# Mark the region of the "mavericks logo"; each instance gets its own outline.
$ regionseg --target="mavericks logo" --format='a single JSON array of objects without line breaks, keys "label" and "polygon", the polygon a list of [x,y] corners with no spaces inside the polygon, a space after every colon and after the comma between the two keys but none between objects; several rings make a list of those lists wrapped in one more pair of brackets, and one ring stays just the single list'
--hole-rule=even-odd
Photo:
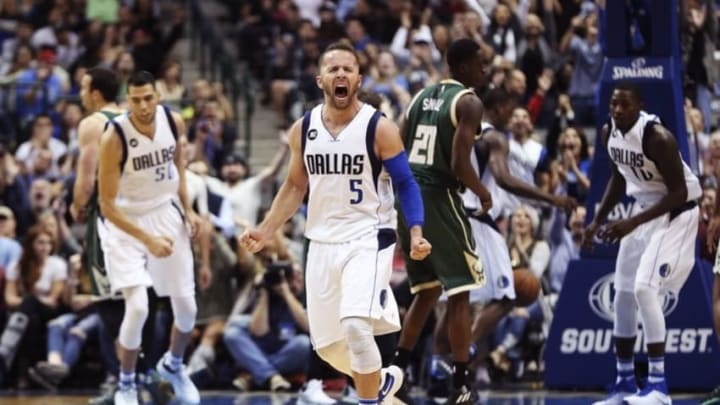
[{"label": "mavericks logo", "polygon": [[646,59],[641,57],[631,61],[630,66],[613,66],[612,71],[612,79],[616,80],[640,78],[651,79],[663,79],[664,75],[664,68],[662,65],[652,66],[646,66]]},{"label": "mavericks logo", "polygon": [[[614,321],[614,298],[615,294],[614,281],[614,272],[601,278],[594,283],[589,292],[588,297],[589,304],[593,312],[599,317],[610,322]],[[675,309],[678,304],[678,296],[673,292],[669,291],[665,291],[662,296],[663,312],[665,317],[669,316]]]}]

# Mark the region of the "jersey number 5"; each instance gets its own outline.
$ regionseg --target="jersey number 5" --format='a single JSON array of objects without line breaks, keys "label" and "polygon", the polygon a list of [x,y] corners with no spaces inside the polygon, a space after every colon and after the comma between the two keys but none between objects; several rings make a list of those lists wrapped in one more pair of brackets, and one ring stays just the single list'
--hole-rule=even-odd
[{"label": "jersey number 5", "polygon": [[417,126],[412,146],[408,160],[411,163],[425,165],[433,165],[434,161],[435,147],[435,141],[437,133],[437,127],[430,125],[421,125],[423,124]]},{"label": "jersey number 5", "polygon": [[353,205],[359,204],[363,200],[362,179],[349,179],[349,187],[351,192],[355,194],[350,200],[350,204]]}]

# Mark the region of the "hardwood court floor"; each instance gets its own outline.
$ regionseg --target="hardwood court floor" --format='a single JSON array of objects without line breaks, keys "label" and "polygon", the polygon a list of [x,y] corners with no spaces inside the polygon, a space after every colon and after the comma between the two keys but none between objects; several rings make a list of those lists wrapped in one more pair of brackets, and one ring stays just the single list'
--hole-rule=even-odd
[{"label": "hardwood court floor", "polygon": [[[601,398],[604,394],[598,393],[562,393],[542,391],[498,392],[492,392],[482,391],[480,395],[480,400],[477,404],[488,405],[585,405]],[[239,394],[235,392],[219,391],[202,392],[202,405],[296,405],[297,395],[293,394],[272,394],[263,392],[248,394]],[[32,393],[24,395],[0,391],[0,405],[85,405],[91,396],[83,395],[58,393],[57,395],[33,395]],[[684,405],[697,404],[703,395],[692,394],[694,395],[673,395],[673,401],[674,405]],[[416,398],[418,405],[427,405],[420,398]],[[178,405],[176,401],[167,405]]]}]

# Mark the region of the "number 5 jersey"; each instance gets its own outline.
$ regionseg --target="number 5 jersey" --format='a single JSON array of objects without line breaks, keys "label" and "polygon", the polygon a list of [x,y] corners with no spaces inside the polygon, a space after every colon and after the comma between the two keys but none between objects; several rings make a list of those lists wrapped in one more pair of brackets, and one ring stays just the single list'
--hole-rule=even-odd
[{"label": "number 5 jersey", "polygon": [[334,136],[326,128],[322,119],[323,103],[304,114],[301,137],[303,159],[309,180],[309,191],[305,234],[312,242],[339,243],[354,240],[384,228],[396,228],[396,212],[394,208],[394,196],[391,181],[375,151],[376,129],[381,113],[365,103],[347,126]]}]

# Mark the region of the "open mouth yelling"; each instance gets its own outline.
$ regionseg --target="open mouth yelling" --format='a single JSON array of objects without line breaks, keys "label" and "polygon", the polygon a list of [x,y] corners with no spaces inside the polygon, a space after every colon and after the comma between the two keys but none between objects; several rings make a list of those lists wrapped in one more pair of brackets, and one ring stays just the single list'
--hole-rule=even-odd
[{"label": "open mouth yelling", "polygon": [[334,96],[336,99],[343,100],[347,98],[349,94],[349,90],[347,85],[343,84],[339,84],[335,86],[334,91]]}]

